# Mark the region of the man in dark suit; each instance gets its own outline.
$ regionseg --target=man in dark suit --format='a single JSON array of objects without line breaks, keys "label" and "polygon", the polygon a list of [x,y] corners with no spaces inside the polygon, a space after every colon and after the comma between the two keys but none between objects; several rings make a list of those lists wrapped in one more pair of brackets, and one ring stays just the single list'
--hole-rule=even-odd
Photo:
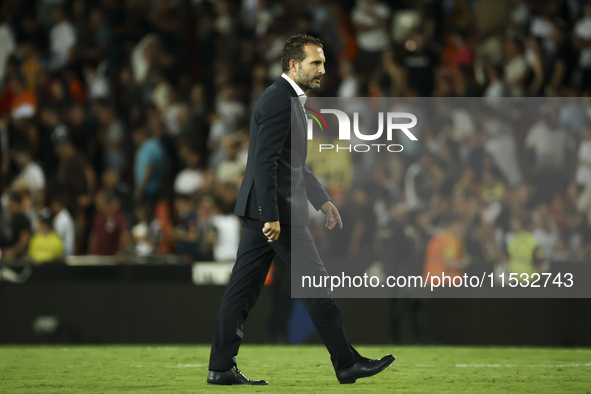
[{"label": "man in dark suit", "polygon": [[[246,378],[236,367],[236,356],[243,337],[243,324],[259,295],[275,254],[292,269],[292,274],[324,276],[326,272],[308,228],[308,201],[327,216],[327,228],[331,230],[337,225],[342,228],[339,212],[322,186],[305,164],[306,154],[305,115],[302,108],[306,98],[305,90],[319,88],[324,69],[325,58],[320,40],[303,34],[289,38],[284,48],[282,60],[283,75],[264,92],[254,107],[250,125],[250,142],[247,166],[234,212],[242,218],[243,229],[236,262],[217,317],[210,358],[208,383],[220,385],[244,384],[251,385],[267,385],[265,380],[252,381]],[[302,295],[304,304],[330,355],[339,383],[354,383],[358,378],[372,376],[384,370],[395,359],[391,354],[376,360],[364,358],[349,344],[342,326],[340,311],[326,288],[313,288]],[[292,112],[294,117],[294,124],[299,126],[292,129]]]}]

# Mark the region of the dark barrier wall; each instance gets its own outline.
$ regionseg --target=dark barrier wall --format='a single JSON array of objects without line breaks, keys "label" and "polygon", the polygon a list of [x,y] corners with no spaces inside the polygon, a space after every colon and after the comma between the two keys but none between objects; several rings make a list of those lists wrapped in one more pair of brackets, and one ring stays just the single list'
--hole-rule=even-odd
[{"label": "dark barrier wall", "polygon": [[[191,267],[149,266],[125,267],[74,267],[44,268],[45,273],[36,271],[26,284],[0,283],[0,343],[206,343],[210,341],[217,310],[224,290],[224,286],[196,286],[190,282]],[[467,345],[591,346],[591,300],[587,299],[518,299],[440,299],[425,301],[423,306],[426,334],[431,343]],[[354,344],[381,344],[391,342],[388,334],[390,299],[339,299],[338,303],[341,308],[349,337]],[[265,288],[259,301],[245,325],[245,343],[265,343],[267,339],[268,316],[271,302],[269,289]],[[58,316],[60,322],[60,330],[52,337],[44,337],[34,333],[33,324],[35,318],[44,315]],[[406,320],[402,332],[403,343],[412,340],[410,325]],[[318,337],[313,337],[311,342],[318,342]]]}]

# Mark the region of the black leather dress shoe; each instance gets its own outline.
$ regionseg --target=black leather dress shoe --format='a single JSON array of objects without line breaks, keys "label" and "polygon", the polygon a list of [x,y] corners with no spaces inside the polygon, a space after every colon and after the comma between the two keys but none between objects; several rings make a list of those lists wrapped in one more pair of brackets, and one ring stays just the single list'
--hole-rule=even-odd
[{"label": "black leather dress shoe", "polygon": [[207,382],[210,385],[266,385],[269,383],[264,380],[258,380],[254,381],[246,378],[242,372],[234,366],[229,370],[222,372],[214,371],[210,371],[208,375]]},{"label": "black leather dress shoe", "polygon": [[340,384],[348,384],[355,383],[356,379],[372,376],[382,371],[390,365],[396,358],[392,355],[387,355],[379,359],[369,359],[364,357],[353,365],[345,369],[336,372],[337,378]]}]

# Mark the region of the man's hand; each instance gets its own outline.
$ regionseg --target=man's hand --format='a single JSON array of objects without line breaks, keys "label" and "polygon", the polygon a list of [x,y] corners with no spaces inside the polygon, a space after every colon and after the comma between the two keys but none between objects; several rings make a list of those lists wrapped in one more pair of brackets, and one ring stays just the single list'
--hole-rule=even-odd
[{"label": "man's hand", "polygon": [[277,240],[279,236],[281,230],[280,229],[280,223],[279,221],[275,221],[273,222],[266,222],[262,230],[264,234],[268,239],[268,242],[273,242]]},{"label": "man's hand", "polygon": [[330,230],[332,230],[338,222],[340,229],[343,229],[342,220],[338,211],[337,208],[333,205],[331,201],[326,201],[321,208],[322,212],[326,215],[327,219],[326,227]]}]

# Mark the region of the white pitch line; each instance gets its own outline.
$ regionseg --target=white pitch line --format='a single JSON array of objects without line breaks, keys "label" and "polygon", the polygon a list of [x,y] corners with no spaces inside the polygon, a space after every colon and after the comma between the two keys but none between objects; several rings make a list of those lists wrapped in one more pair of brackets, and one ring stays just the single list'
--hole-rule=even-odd
[{"label": "white pitch line", "polygon": [[457,364],[456,367],[514,367],[519,367],[542,368],[549,368],[572,367],[591,367],[591,363],[581,364],[570,363],[572,364],[567,364],[545,365],[525,365],[507,364],[503,365],[499,364]]},{"label": "white pitch line", "polygon": [[[585,363],[581,364],[577,363],[573,363],[569,364],[542,365],[532,365],[504,364],[459,364],[453,365],[453,367],[464,368],[497,368],[504,367],[513,368],[517,367],[540,368],[550,368],[573,367],[591,367],[591,363]],[[395,367],[446,367],[446,365],[438,365],[416,364],[414,365],[397,363],[392,365]]]},{"label": "white pitch line", "polygon": [[184,368],[199,367],[203,367],[203,365],[197,364],[179,364],[174,366],[170,366],[167,368]]}]

